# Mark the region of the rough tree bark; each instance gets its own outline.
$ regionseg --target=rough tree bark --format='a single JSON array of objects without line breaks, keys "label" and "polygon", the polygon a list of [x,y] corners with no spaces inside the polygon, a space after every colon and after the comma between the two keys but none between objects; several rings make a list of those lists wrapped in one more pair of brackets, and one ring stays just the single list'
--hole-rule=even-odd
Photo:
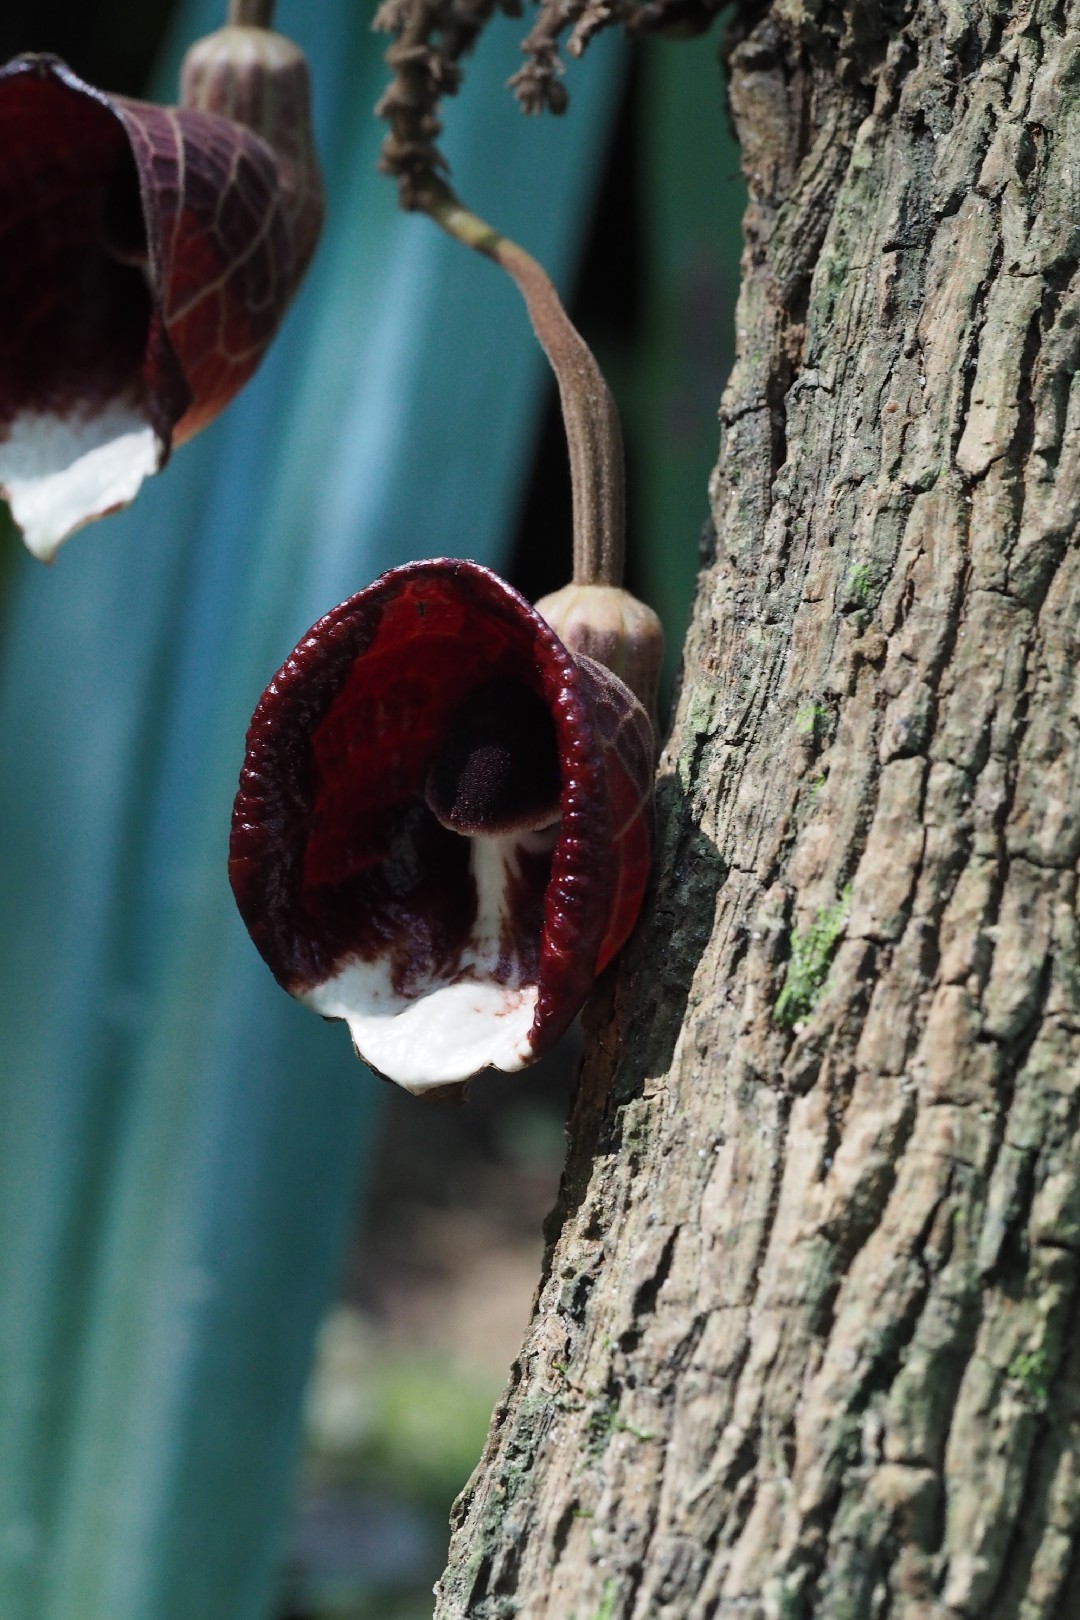
[{"label": "rough tree bark", "polygon": [[729,89],[751,190],[735,370],[721,404],[722,448],[712,493],[717,548],[702,574],[674,733],[661,768],[657,885],[636,942],[592,1009],[591,1038],[534,1318],[477,1471],[460,1500],[437,1615],[565,1620],[767,1620],[1060,1620],[1080,1614],[1080,1141],[1080,966],[1076,894],[1080,830],[1080,387],[1080,4],[1077,0],[774,1],[740,18]]}]

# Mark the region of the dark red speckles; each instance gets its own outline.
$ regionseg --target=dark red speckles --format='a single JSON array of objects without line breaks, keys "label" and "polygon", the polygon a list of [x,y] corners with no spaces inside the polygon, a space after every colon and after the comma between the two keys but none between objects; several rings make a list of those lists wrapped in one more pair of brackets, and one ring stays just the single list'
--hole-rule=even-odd
[{"label": "dark red speckles", "polygon": [[[452,978],[476,910],[476,889],[468,866],[470,841],[441,825],[426,802],[428,774],[462,719],[500,682],[540,697],[553,725],[559,764],[559,830],[552,849],[519,850],[519,874],[512,887],[512,939],[504,941],[498,973],[537,984],[538,996],[530,1043],[538,1056],[567,1025],[634,921],[648,865],[651,739],[642,747],[643,712],[620,682],[589,660],[576,661],[526,602],[490,571],[472,563],[443,559],[394,569],[314,625],[268,687],[253,715],[234,813],[229,872],[239,908],[261,953],[283,986],[300,993],[328,980],[350,959],[386,960],[398,990]],[[529,703],[513,698],[523,716]]]}]

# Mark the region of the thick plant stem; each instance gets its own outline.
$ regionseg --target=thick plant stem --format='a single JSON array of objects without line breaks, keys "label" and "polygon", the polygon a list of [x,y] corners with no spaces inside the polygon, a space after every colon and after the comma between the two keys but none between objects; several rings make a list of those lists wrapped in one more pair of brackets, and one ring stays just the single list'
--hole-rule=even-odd
[{"label": "thick plant stem", "polygon": [[1019,29],[1010,0],[858,8],[775,3],[738,9],[728,92],[749,190],[735,366],[723,397],[710,540],[683,666],[679,708],[660,772],[658,865],[636,934],[587,1015],[586,1058],[568,1130],[570,1150],[530,1328],[477,1468],[459,1502],[437,1620],[700,1617],[728,1620],[1060,1620],[1080,1613],[1080,942],[1077,931],[1080,753],[1080,437],[1075,420],[1080,249],[1071,209],[1080,103],[1060,89],[1075,70],[1080,0],[1033,0]]},{"label": "thick plant stem", "polygon": [[273,0],[229,0],[228,9],[228,23],[231,25],[260,27],[269,29],[272,25],[275,6]]},{"label": "thick plant stem", "polygon": [[432,176],[418,189],[418,204],[454,238],[495,261],[512,277],[524,299],[535,331],[556,375],[569,451],[573,506],[573,577],[576,584],[621,585],[623,571],[625,506],[622,437],[617,407],[594,356],[569,319],[554,286],[540,264],[522,249],[463,206],[444,183]]}]

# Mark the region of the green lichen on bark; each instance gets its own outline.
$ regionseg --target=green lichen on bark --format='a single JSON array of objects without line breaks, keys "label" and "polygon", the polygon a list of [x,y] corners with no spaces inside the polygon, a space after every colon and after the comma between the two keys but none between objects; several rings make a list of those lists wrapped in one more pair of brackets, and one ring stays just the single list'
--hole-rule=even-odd
[{"label": "green lichen on bark", "polygon": [[790,956],[781,991],[774,1008],[774,1018],[781,1027],[791,1028],[811,1013],[823,991],[830,961],[837,944],[844,931],[850,909],[851,891],[848,885],[835,905],[818,908],[810,924],[804,928],[793,930],[790,936]]}]

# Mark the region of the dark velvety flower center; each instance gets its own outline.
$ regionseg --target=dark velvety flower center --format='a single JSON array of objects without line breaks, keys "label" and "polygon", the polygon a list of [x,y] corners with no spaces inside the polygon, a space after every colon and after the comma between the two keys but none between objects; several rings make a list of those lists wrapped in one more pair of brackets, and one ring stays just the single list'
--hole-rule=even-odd
[{"label": "dark velvety flower center", "polygon": [[472,690],[451,716],[426,782],[426,802],[442,825],[462,834],[496,835],[551,826],[559,817],[560,770],[555,729],[550,710],[538,694],[517,680],[493,679]]},{"label": "dark velvety flower center", "polygon": [[145,276],[139,265],[146,252],[134,162],[123,125],[109,109],[51,79],[26,71],[5,80],[0,105],[0,291],[8,316],[0,333],[0,432],[23,410],[61,415],[77,410],[88,413],[120,396],[138,397],[151,305]]}]

